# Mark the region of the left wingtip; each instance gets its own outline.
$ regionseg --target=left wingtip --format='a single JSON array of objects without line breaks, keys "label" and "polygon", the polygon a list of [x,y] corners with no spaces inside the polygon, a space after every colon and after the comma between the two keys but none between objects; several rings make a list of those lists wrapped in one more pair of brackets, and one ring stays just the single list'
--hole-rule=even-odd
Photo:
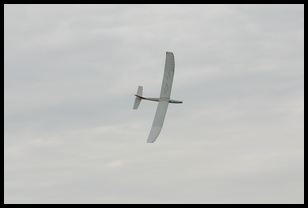
[{"label": "left wingtip", "polygon": [[149,136],[147,140],[147,143],[154,143],[157,137],[156,138],[154,137]]},{"label": "left wingtip", "polygon": [[150,133],[147,140],[147,143],[154,143],[158,137],[160,133],[161,129],[161,127],[153,126],[152,127]]}]

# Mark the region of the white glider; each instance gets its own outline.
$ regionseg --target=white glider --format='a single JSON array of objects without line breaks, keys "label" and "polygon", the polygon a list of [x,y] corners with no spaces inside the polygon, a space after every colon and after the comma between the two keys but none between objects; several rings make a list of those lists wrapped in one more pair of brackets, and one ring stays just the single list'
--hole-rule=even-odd
[{"label": "white glider", "polygon": [[161,131],[164,121],[165,116],[168,108],[169,103],[179,104],[184,102],[170,99],[172,85],[173,81],[175,64],[173,52],[166,52],[166,57],[164,73],[161,89],[160,97],[159,98],[155,98],[143,97],[143,87],[139,85],[137,92],[134,104],[133,109],[138,109],[140,103],[142,99],[147,100],[158,102],[159,102],[157,108],[155,116],[150,133],[147,140],[147,143],[151,143],[155,142]]}]

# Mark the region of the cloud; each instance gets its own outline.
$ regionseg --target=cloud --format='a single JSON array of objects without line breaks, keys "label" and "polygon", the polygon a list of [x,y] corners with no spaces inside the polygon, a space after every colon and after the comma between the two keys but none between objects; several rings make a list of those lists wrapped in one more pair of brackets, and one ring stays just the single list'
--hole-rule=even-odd
[{"label": "cloud", "polygon": [[[304,195],[304,43],[304,5],[76,5],[5,5],[4,39],[5,79],[5,173],[5,203],[303,203]],[[145,144],[155,111],[156,103],[142,101],[138,111],[132,111],[133,97],[138,85],[144,85],[144,94],[153,97],[158,96],[163,72],[165,51],[174,51],[176,64],[172,98],[185,101],[183,105],[170,105],[162,133],[155,144]]]}]

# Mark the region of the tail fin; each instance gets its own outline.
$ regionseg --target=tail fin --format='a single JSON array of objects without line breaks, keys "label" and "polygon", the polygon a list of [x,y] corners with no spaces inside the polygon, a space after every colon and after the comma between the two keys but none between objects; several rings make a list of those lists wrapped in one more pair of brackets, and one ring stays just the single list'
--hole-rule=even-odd
[{"label": "tail fin", "polygon": [[137,94],[134,96],[136,96],[134,104],[133,109],[138,109],[140,103],[142,99],[141,96],[142,98],[143,92],[143,88],[142,86],[138,86]]}]

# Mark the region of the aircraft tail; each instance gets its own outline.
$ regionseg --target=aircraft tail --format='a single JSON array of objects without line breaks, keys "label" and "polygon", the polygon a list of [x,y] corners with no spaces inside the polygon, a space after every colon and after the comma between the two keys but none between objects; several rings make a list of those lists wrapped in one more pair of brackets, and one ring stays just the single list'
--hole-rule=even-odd
[{"label": "aircraft tail", "polygon": [[136,109],[134,110],[138,109],[139,106],[142,99],[143,92],[143,88],[142,86],[138,86],[137,93],[135,96],[136,96],[134,104],[133,109]]}]

